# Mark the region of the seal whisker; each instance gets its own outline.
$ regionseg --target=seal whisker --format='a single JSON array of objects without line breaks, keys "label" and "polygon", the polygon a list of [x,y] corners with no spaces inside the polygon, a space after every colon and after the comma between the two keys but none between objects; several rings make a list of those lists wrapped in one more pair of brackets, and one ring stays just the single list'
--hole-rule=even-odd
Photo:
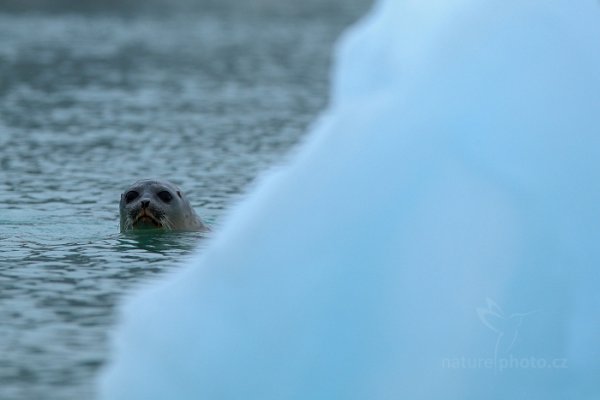
[{"label": "seal whisker", "polygon": [[174,228],[173,224],[167,216],[166,215],[161,218],[161,223],[166,229],[171,231],[175,229]]}]

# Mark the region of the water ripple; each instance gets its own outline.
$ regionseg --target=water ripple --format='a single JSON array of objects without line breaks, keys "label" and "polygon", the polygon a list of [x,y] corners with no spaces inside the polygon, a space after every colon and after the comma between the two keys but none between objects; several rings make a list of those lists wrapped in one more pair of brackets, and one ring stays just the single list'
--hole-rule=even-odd
[{"label": "water ripple", "polygon": [[[130,19],[98,14],[87,16],[55,14],[0,15],[0,224],[0,399],[91,399],[94,375],[107,358],[107,332],[115,321],[115,303],[134,288],[176,267],[211,240],[198,232],[156,235],[122,235],[118,233],[118,203],[121,190],[140,177],[169,177],[182,186],[195,208],[217,231],[223,214],[260,172],[283,159],[287,150],[298,142],[307,125],[325,105],[330,47],[339,30],[358,14],[346,11],[339,1],[309,3],[328,4],[336,10],[316,19],[301,16],[302,3],[287,2],[299,12],[243,15],[237,12],[201,13],[161,18],[149,14]],[[367,1],[357,0],[349,3],[366,5]]]}]

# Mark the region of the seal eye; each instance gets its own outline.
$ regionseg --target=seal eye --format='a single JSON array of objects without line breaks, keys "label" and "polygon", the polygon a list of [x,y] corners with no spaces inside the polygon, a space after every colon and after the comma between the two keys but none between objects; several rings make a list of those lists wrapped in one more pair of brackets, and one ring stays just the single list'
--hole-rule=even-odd
[{"label": "seal eye", "polygon": [[162,191],[157,194],[157,195],[163,202],[168,203],[172,200],[172,195],[167,191]]},{"label": "seal eye", "polygon": [[130,191],[126,193],[125,198],[125,202],[128,203],[129,203],[136,199],[139,195],[139,193],[135,191]]}]

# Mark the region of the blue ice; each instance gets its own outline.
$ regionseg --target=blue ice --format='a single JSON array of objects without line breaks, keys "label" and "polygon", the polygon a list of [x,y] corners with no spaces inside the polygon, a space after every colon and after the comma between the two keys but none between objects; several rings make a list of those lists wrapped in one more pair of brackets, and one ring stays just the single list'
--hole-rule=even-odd
[{"label": "blue ice", "polygon": [[345,34],[337,46],[331,103],[287,167],[263,177],[248,199],[234,210],[210,246],[184,269],[134,296],[124,306],[122,322],[114,334],[114,358],[99,380],[101,400],[205,399],[423,399],[600,400],[600,4],[594,0],[393,0],[377,2],[372,12]]}]

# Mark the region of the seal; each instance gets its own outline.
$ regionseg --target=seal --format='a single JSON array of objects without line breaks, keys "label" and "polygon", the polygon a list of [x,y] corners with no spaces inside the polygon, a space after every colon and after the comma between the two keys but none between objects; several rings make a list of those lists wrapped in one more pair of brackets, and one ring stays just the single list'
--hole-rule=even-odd
[{"label": "seal", "polygon": [[144,179],[134,183],[121,194],[120,205],[120,231],[125,232],[133,230],[152,229],[159,229],[173,231],[209,231],[207,227],[196,213],[179,187],[168,181]]}]

